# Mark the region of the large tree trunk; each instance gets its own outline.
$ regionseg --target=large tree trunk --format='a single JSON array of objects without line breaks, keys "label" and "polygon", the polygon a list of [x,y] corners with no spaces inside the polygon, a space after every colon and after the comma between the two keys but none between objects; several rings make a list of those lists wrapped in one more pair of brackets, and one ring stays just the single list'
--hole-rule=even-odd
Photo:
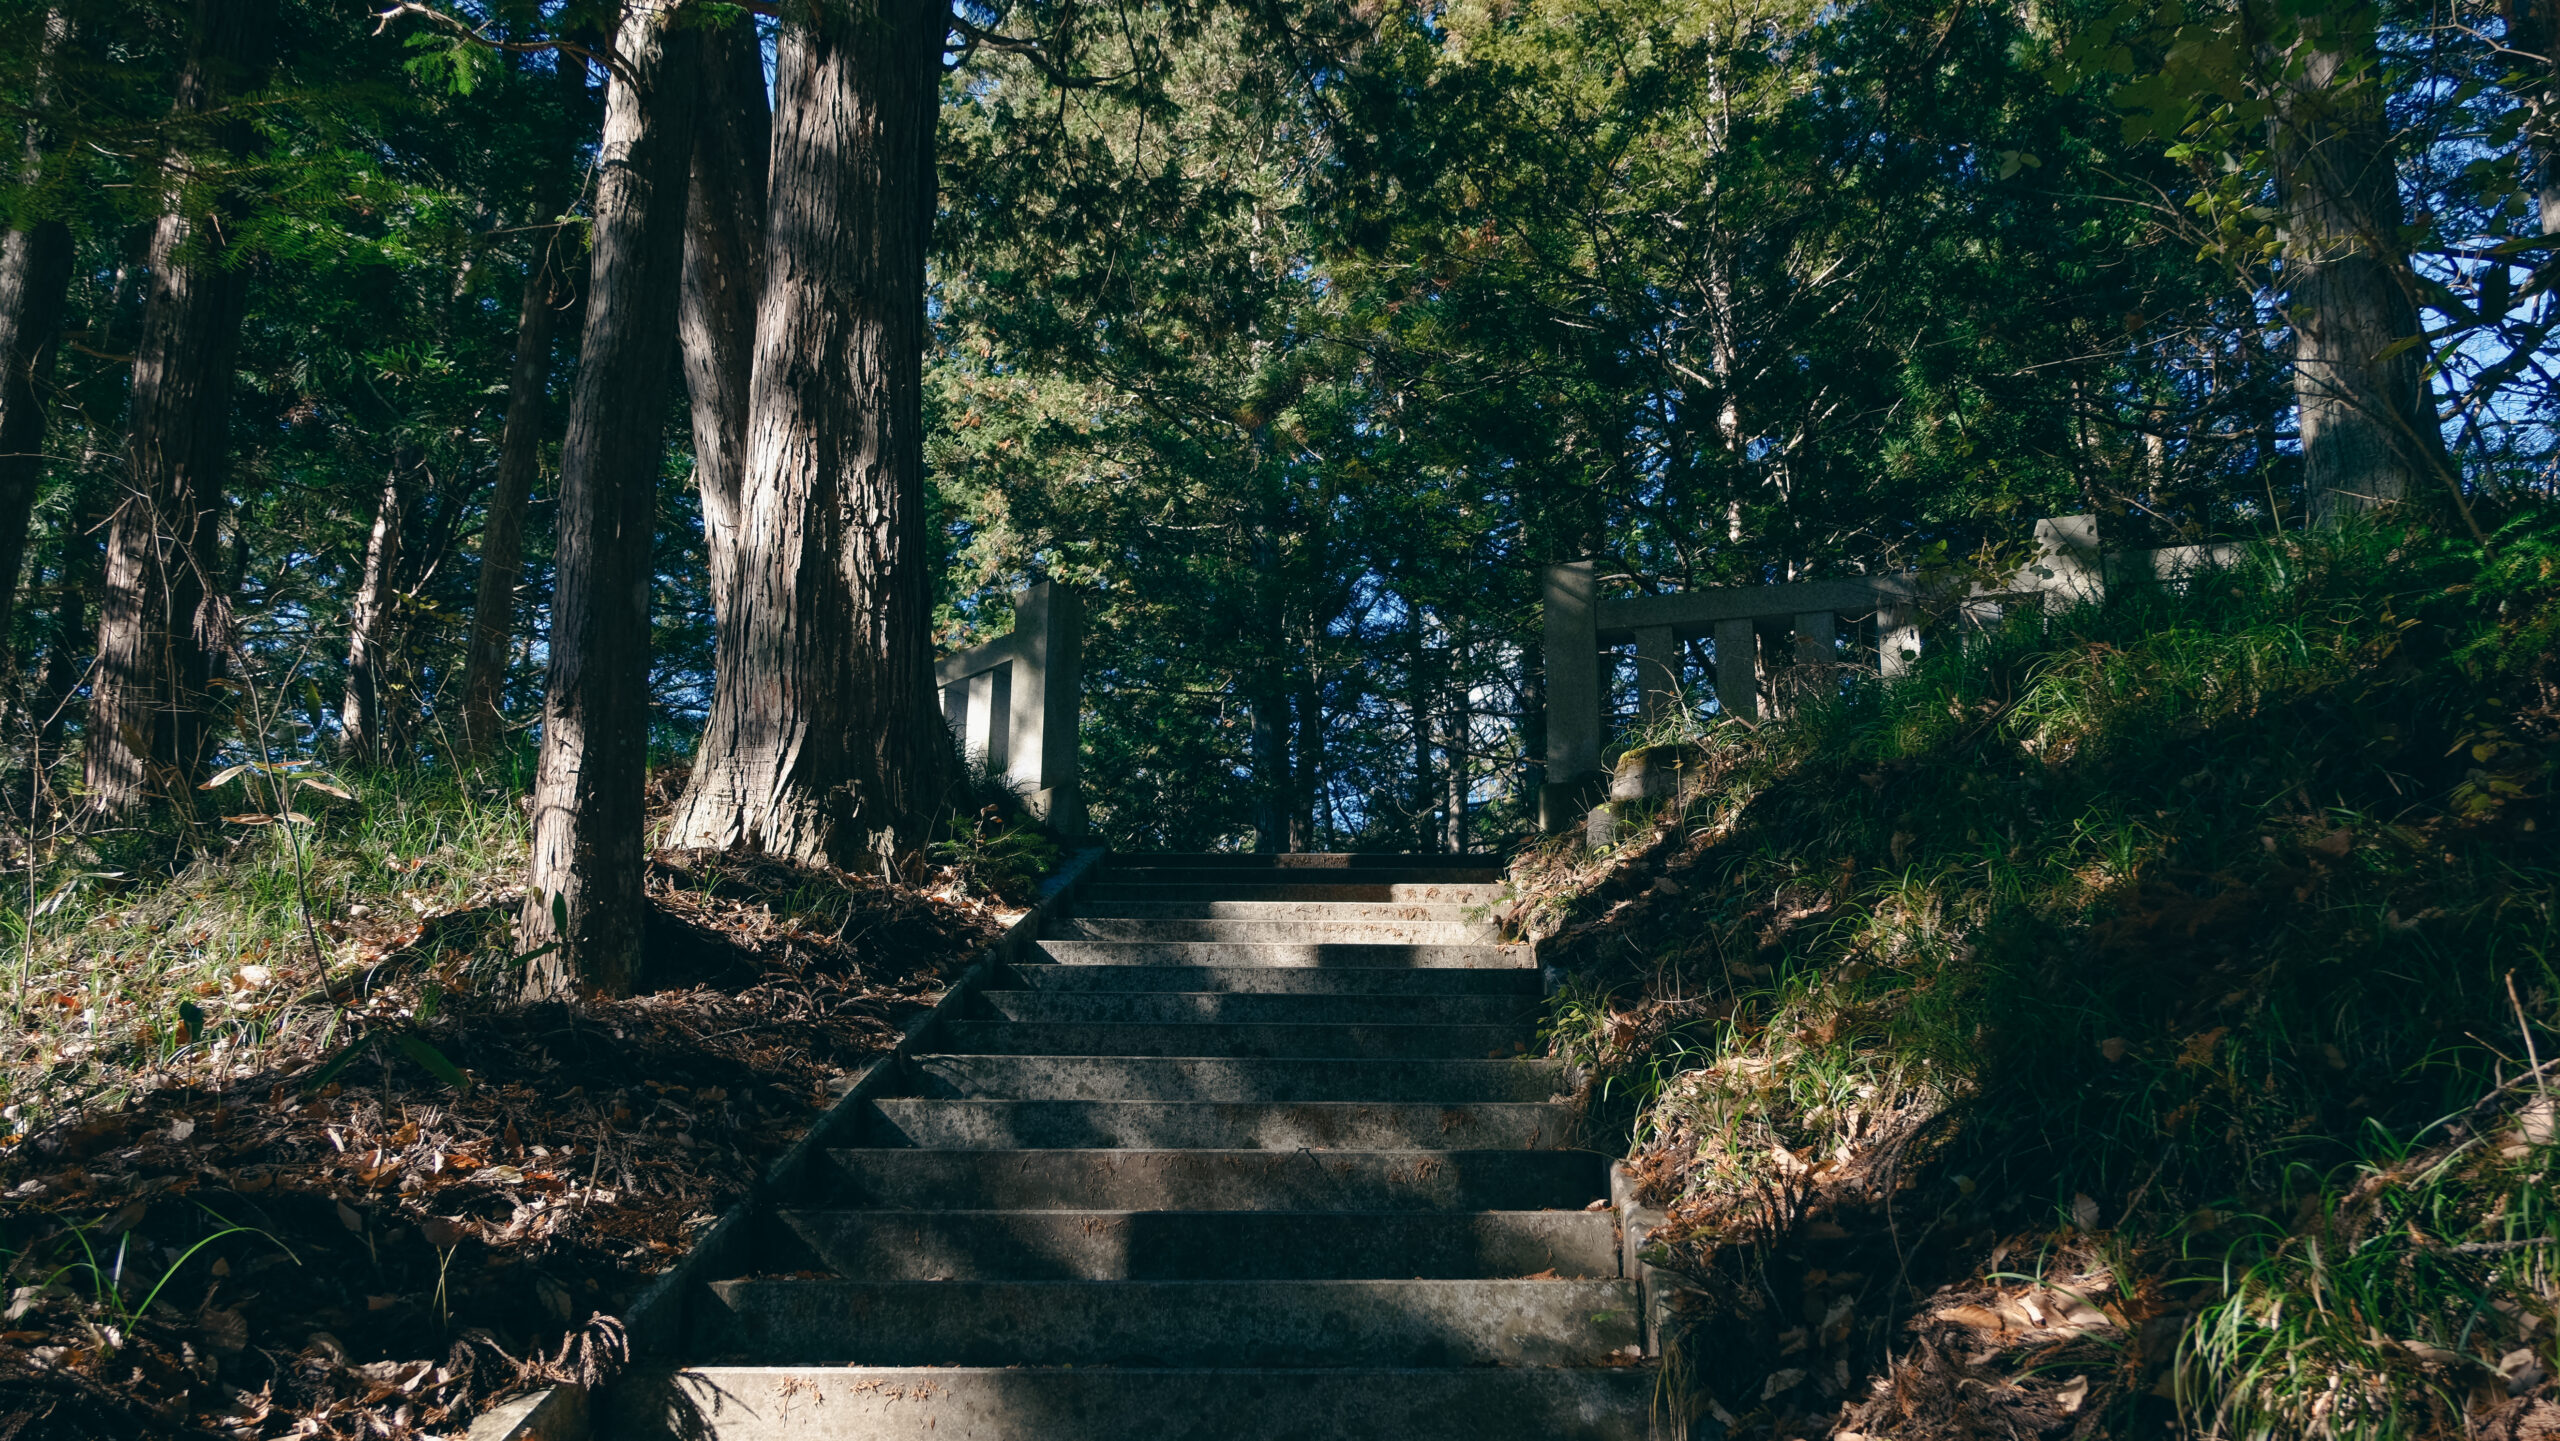
[{"label": "large tree trunk", "polygon": [[650,722],[648,601],[655,504],[664,448],[661,418],[675,347],[686,177],[698,96],[696,33],[676,23],[676,6],[657,0],[629,0],[615,42],[623,67],[609,85],[580,371],[563,444],[558,551],[542,739],[533,802],[533,838],[521,934],[558,947],[530,969],[529,989],[555,995],[578,985],[615,995],[635,987],[640,959],[645,765]]},{"label": "large tree trunk", "polygon": [[[227,597],[211,582],[222,572],[216,544],[225,501],[231,374],[246,299],[247,271],[223,260],[235,227],[216,214],[190,213],[178,178],[203,163],[177,157],[164,169],[171,191],[149,247],[151,288],[132,374],[127,484],[108,537],[97,665],[88,720],[85,777],[92,813],[107,819],[130,815],[151,796],[157,767],[159,791],[173,802],[187,802],[205,744],[202,708],[215,652],[222,646]],[[182,127],[259,83],[272,45],[271,0],[196,0],[189,57],[180,74],[174,113]],[[212,138],[219,149],[239,154],[255,139],[244,121],[218,124]]]},{"label": "large tree trunk", "polygon": [[715,618],[732,612],[741,566],[743,481],[772,131],[759,41],[752,20],[743,17],[704,36],[703,111],[694,146],[688,207],[680,331]]},{"label": "large tree trunk", "polygon": [[[476,756],[492,747],[504,732],[503,695],[515,636],[526,510],[539,471],[556,324],[572,290],[563,257],[565,230],[554,229],[541,245],[525,278],[497,470],[480,537],[480,562],[466,655],[463,705],[465,747]],[[549,227],[571,200],[571,176],[565,147],[553,160],[535,197],[536,223]],[[557,81],[572,103],[564,108],[571,114],[582,114],[585,92],[584,63],[563,54],[555,57]]]},{"label": "large tree trunk", "polygon": [[2295,332],[2294,375],[2307,496],[2314,524],[2334,524],[2349,514],[2424,493],[2446,477],[2442,436],[2423,376],[2423,345],[2410,342],[2421,334],[2415,301],[2405,282],[2406,257],[2394,251],[2403,218],[2382,101],[2375,33],[2369,22],[2355,26],[2342,14],[2314,19],[2303,30],[2280,89],[2274,128],[2275,151],[2286,219],[2287,317]]},{"label": "large tree trunk", "polygon": [[769,212],[738,529],[746,545],[733,598],[718,619],[716,693],[689,787],[668,835],[670,845],[755,848],[791,858],[848,864],[866,849],[918,842],[945,796],[952,753],[932,676],[929,587],[933,553],[924,518],[922,428],[925,256],[931,225],[941,52],[950,10],[935,0],[821,0],[789,11],[779,48]]},{"label": "large tree trunk", "polygon": [[388,648],[407,513],[415,488],[412,479],[423,459],[413,446],[399,447],[378,494],[359,581],[350,610],[345,689],[340,712],[340,749],[350,759],[378,763],[387,757],[386,728],[382,703],[384,654]]},{"label": "large tree trunk", "polygon": [[[73,256],[72,239],[65,224],[47,217],[8,231],[0,240],[0,647],[9,635],[30,518],[44,470],[43,444],[48,420],[38,387],[50,365],[62,319]],[[43,138],[39,124],[28,125],[20,183],[34,184],[41,169]],[[43,43],[49,60],[69,38],[69,18],[58,7],[47,14]],[[34,102],[41,109],[50,98],[40,71]]]}]

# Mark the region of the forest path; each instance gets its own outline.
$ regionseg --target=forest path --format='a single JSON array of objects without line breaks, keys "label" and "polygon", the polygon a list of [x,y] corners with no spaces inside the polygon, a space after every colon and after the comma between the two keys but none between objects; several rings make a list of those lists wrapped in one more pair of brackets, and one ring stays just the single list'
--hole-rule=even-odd
[{"label": "forest path", "polygon": [[1078,903],[910,1063],[908,1095],[867,1101],[854,1147],[829,1152],[804,1190],[761,1218],[754,1271],[710,1286],[715,1303],[696,1308],[681,1387],[691,1435],[775,1441],[1093,1441],[1124,1437],[1321,1441],[1632,1441],[1645,1436],[1657,1377],[1641,1357],[1636,1284],[1623,1276],[1604,1156],[1572,1148],[1578,1122],[1558,1063],[1531,1057],[1540,984],[1527,952],[1473,917],[1495,893],[1499,867],[1460,856],[1113,856]]}]

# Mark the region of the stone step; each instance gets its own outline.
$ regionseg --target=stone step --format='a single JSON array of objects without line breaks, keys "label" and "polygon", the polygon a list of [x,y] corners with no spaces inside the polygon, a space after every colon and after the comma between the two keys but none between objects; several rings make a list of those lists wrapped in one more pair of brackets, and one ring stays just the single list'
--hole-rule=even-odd
[{"label": "stone step", "polygon": [[1078,908],[1088,910],[1135,902],[1188,903],[1214,901],[1246,902],[1427,903],[1487,906],[1500,900],[1505,888],[1499,884],[1416,882],[1390,880],[1275,884],[1149,878],[1142,880],[1092,883],[1078,890]]},{"label": "stone step", "polygon": [[945,1023],[938,1044],[949,1053],[1037,1057],[1428,1058],[1457,1059],[1526,1054],[1535,1037],[1534,1025],[1519,1022],[1485,1025],[1250,1023],[1188,1023],[1030,1022],[979,1020]]},{"label": "stone step", "polygon": [[1564,1065],[1544,1058],[1459,1060],[1041,1056],[938,1054],[913,1058],[910,1067],[920,1095],[961,1099],[1457,1102],[1550,1100],[1572,1088]]},{"label": "stone step", "polygon": [[1527,945],[1303,942],[1227,944],[1208,941],[1141,941],[1047,938],[1034,943],[1035,953],[1060,966],[1140,966],[1234,968],[1338,968],[1354,970],[1429,969],[1514,970],[1528,977],[1533,990],[1537,975]]},{"label": "stone step", "polygon": [[709,1362],[747,1356],[765,1364],[1167,1366],[1546,1366],[1593,1365],[1640,1341],[1634,1284],[1624,1280],[1045,1281],[921,1282],[742,1278],[711,1284],[716,1301],[695,1318],[697,1355]]},{"label": "stone step", "polygon": [[[1430,966],[1281,965],[1130,965],[1082,961],[1018,961],[1008,968],[1009,985],[1045,993],[1178,991],[1253,994],[1392,995],[1493,995],[1539,997],[1542,987],[1539,971],[1526,965]],[[1114,943],[1055,943],[1078,954],[1117,955],[1147,949]],[[1204,945],[1181,949],[1213,957],[1242,949]],[[1476,955],[1499,956],[1494,948],[1460,948]]]},{"label": "stone step", "polygon": [[1121,991],[1061,991],[1024,989],[982,991],[975,1004],[985,1018],[1024,1022],[1103,1022],[1137,1024],[1242,1023],[1456,1025],[1493,1025],[1535,1022],[1539,1006],[1531,995],[1468,995],[1229,992],[1208,990]]},{"label": "stone step", "polygon": [[883,1148],[831,1150],[812,1173],[800,1202],[807,1207],[978,1211],[1000,1209],[1147,1210],[1578,1211],[1607,1195],[1606,1161],[1596,1153],[1565,1150],[1425,1151],[1109,1150],[935,1150]]},{"label": "stone step", "polygon": [[1094,1148],[1264,1150],[1536,1149],[1574,1146],[1579,1140],[1578,1114],[1571,1106],[1531,1102],[1454,1104],[1314,1103],[1207,1103],[1104,1101],[883,1099],[872,1102],[857,1134],[866,1146],[940,1149]]},{"label": "stone step", "polygon": [[1309,922],[1336,925],[1355,923],[1408,923],[1484,924],[1483,908],[1475,905],[1360,901],[1140,900],[1109,902],[1079,897],[1077,916],[1089,920]]},{"label": "stone step", "polygon": [[1496,856],[1417,853],[1257,853],[1232,852],[1166,853],[1116,853],[1105,859],[1105,871],[1155,871],[1171,869],[1203,869],[1231,872],[1277,871],[1342,873],[1423,869],[1453,869],[1485,874],[1488,879],[1499,879],[1506,864]]},{"label": "stone step", "polygon": [[1526,1277],[1549,1271],[1566,1278],[1614,1278],[1619,1267],[1614,1218],[1606,1213],[1548,1211],[1422,1212],[1073,1210],[936,1211],[784,1210],[759,1268],[772,1273],[819,1269],[866,1280],[1215,1280]]},{"label": "stone step", "polygon": [[1373,944],[1471,946],[1499,944],[1498,929],[1492,925],[1454,921],[1387,921],[1165,919],[1078,916],[1052,925],[1049,930],[1060,940],[1237,942],[1264,945],[1313,944]]},{"label": "stone step", "polygon": [[1463,1441],[1647,1441],[1677,1432],[1649,1430],[1658,1381],[1651,1368],[1313,1369],[714,1367],[636,1373],[608,1394],[609,1412],[597,1435],[632,1441],[1034,1441]]}]

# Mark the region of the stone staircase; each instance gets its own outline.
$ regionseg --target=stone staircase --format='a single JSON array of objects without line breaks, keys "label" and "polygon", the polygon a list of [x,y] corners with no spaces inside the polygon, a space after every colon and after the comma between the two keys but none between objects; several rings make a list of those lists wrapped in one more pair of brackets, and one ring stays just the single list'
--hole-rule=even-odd
[{"label": "stone staircase", "polygon": [[945,1441],[1280,1441],[1569,1441],[1646,1438],[1655,1392],[1601,1155],[1574,1148],[1576,1122],[1556,1063],[1529,1056],[1540,982],[1525,953],[1470,916],[1494,894],[1495,867],[1430,856],[1115,856],[1030,951],[969,1000],[909,1063],[900,1095],[868,1099],[849,1147],[829,1150],[800,1189],[757,1216],[746,1273],[713,1282],[686,1319],[688,1367],[615,1435]]}]

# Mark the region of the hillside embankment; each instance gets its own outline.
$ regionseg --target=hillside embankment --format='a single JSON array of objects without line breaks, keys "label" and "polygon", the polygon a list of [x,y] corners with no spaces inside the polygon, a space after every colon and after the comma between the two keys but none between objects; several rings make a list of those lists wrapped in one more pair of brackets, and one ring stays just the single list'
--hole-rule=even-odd
[{"label": "hillside embankment", "polygon": [[1503,915],[1566,974],[1551,1007],[1551,1047],[1592,1068],[1591,1105],[1666,1221],[1651,1256],[1677,1278],[1678,1377],[1691,1402],[1739,1436],[2047,1437],[2117,1435],[2552,1437],[2560,1246],[2552,1173],[2560,1049],[2552,765],[2560,753],[2560,527],[2536,521],[2479,548],[2395,528],[2254,547],[2233,570],[1941,645],[1896,684],[1859,683],[1783,722],[1649,737],[1681,772],[1680,798],[1623,817],[1615,847],[1560,840],[1520,858]]},{"label": "hillside embankment", "polygon": [[[526,846],[524,765],[334,773],[314,759],[218,775],[206,812],[111,836],[45,828],[15,858],[35,916],[9,947],[0,1108],[0,1440],[458,1436],[491,1403],[531,1386],[608,1377],[626,1357],[619,1315],[936,999],[1058,853],[1043,837],[992,814],[955,821],[950,837],[896,872],[853,873],[693,852],[661,852],[649,863],[647,984],[632,998],[521,999],[528,955],[512,941]],[[658,811],[682,788],[677,769],[652,781]]]}]

